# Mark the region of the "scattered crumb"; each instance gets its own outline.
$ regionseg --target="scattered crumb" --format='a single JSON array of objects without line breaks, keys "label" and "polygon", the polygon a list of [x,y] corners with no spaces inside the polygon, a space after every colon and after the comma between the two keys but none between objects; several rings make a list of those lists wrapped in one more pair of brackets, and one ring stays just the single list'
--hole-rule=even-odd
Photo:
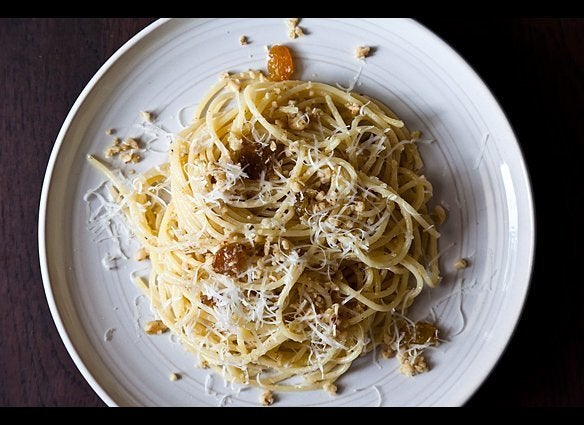
[{"label": "scattered crumb", "polygon": [[[140,155],[134,152],[132,151],[134,150],[140,149],[139,143],[136,139],[129,137],[122,142],[119,137],[114,137],[111,142],[111,145],[104,150],[104,155],[108,158],[114,157],[123,152],[126,152],[120,157],[124,163],[138,163],[141,159]],[[127,152],[131,150],[132,152]]]},{"label": "scattered crumb", "polygon": [[111,128],[109,128],[105,131],[106,135],[110,136],[114,134],[115,134],[115,129]]},{"label": "scattered crumb", "polygon": [[240,44],[243,45],[247,45],[248,43],[247,36],[243,35],[242,35],[239,40]]},{"label": "scattered crumb", "polygon": [[153,120],[153,116],[152,112],[146,111],[141,111],[140,113],[140,117],[145,121],[152,122]]},{"label": "scattered crumb", "polygon": [[112,340],[114,332],[115,332],[115,328],[110,328],[105,332],[104,337],[104,341],[108,342]]},{"label": "scattered crumb", "polygon": [[141,248],[137,250],[134,256],[134,259],[137,261],[141,261],[149,257],[149,254],[147,250],[143,247],[141,247]]},{"label": "scattered crumb", "polygon": [[336,385],[329,382],[328,382],[323,385],[323,388],[329,395],[333,396],[337,394],[337,390],[338,388]]},{"label": "scattered crumb", "polygon": [[175,381],[182,379],[182,376],[180,374],[176,373],[171,373],[169,376],[169,380],[174,382]]},{"label": "scattered crumb", "polygon": [[168,331],[168,327],[160,320],[155,320],[153,321],[149,321],[145,323],[144,328],[145,333],[149,335],[153,335],[155,334],[159,335],[164,333]]},{"label": "scattered crumb", "polygon": [[298,26],[299,20],[299,18],[291,18],[286,21],[286,23],[288,27],[288,34],[289,38],[294,39],[296,38],[304,35],[304,31]]},{"label": "scattered crumb", "polygon": [[263,406],[268,406],[273,404],[274,402],[274,397],[272,392],[268,390],[262,393],[260,397],[260,402],[261,402]]},{"label": "scattered crumb", "polygon": [[358,59],[362,60],[369,55],[371,48],[368,46],[360,46],[356,48],[355,53],[355,57]]},{"label": "scattered crumb", "polygon": [[454,262],[454,268],[457,270],[461,270],[466,268],[469,266],[469,262],[468,260],[464,258],[460,258]]}]

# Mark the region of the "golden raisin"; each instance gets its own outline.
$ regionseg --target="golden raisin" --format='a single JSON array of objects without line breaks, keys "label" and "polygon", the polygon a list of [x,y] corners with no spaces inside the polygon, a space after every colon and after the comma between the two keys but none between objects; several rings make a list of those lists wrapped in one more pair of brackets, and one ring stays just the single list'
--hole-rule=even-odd
[{"label": "golden raisin", "polygon": [[216,252],[213,259],[212,266],[215,272],[227,275],[236,275],[245,269],[247,264],[248,256],[247,252],[248,250],[246,246],[236,243],[232,243],[223,246]]},{"label": "golden raisin", "polygon": [[273,81],[280,81],[289,80],[294,70],[294,66],[290,50],[285,46],[279,45],[275,45],[269,49],[269,55],[267,67],[268,67],[268,78]]},{"label": "golden raisin", "polygon": [[267,149],[256,143],[245,141],[242,145],[239,156],[239,163],[243,170],[251,180],[259,180],[263,171],[265,176],[268,171],[269,154]]},{"label": "golden raisin", "polygon": [[435,325],[424,321],[420,321],[415,324],[415,332],[412,341],[415,344],[427,344],[436,345],[438,341],[438,330]]}]

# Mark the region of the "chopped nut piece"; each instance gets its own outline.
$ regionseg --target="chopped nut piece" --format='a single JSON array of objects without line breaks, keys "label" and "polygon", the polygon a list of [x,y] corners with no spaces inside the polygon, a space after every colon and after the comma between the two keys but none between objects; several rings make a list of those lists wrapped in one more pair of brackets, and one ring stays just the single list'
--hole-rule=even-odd
[{"label": "chopped nut piece", "polygon": [[113,135],[115,133],[115,129],[111,128],[107,128],[109,129],[106,129],[105,133],[107,134],[105,135]]},{"label": "chopped nut piece", "polygon": [[151,122],[153,121],[153,115],[151,112],[147,111],[141,111],[140,114],[140,116],[144,121]]},{"label": "chopped nut piece", "polygon": [[454,268],[458,270],[461,270],[466,268],[469,266],[469,262],[468,260],[464,258],[459,258],[461,259],[456,260],[454,264]]},{"label": "chopped nut piece", "polygon": [[127,148],[122,150],[131,149],[139,149],[139,145],[137,141],[133,138],[129,137],[122,142],[122,148]]},{"label": "chopped nut piece", "polygon": [[105,151],[105,156],[109,158],[110,157],[117,155],[120,151],[120,148],[116,146],[114,146],[107,148]]},{"label": "chopped nut piece", "polygon": [[171,373],[169,376],[169,380],[174,382],[175,381],[179,380],[183,377],[180,374],[176,373]]},{"label": "chopped nut piece", "polygon": [[134,256],[134,259],[137,261],[141,261],[149,257],[149,254],[147,250],[143,247],[141,247],[141,248],[137,250]]},{"label": "chopped nut piece", "polygon": [[274,402],[274,397],[272,392],[268,390],[263,392],[260,397],[260,402],[261,402],[263,406],[268,406],[273,404]]},{"label": "chopped nut piece", "polygon": [[360,46],[356,48],[355,53],[355,57],[358,59],[362,60],[369,55],[371,48],[368,46]]},{"label": "chopped nut piece", "polygon": [[359,114],[360,109],[359,105],[358,105],[354,103],[346,105],[349,111],[350,111],[353,116],[355,116]]},{"label": "chopped nut piece", "polygon": [[136,163],[140,161],[142,159],[141,158],[138,154],[132,153],[127,153],[123,155],[122,154],[121,158],[124,163]]},{"label": "chopped nut piece", "polygon": [[248,41],[246,36],[244,35],[242,35],[239,40],[239,41],[241,45],[245,45],[248,44]]},{"label": "chopped nut piece", "polygon": [[156,334],[159,335],[168,331],[168,327],[160,320],[153,320],[155,321],[150,321],[146,322],[144,326],[144,330],[148,335],[152,335]]},{"label": "chopped nut piece", "polygon": [[398,358],[401,364],[399,370],[403,374],[410,377],[420,373],[426,372],[429,369],[424,357],[421,355],[419,355],[413,359],[399,354]]},{"label": "chopped nut piece", "polygon": [[336,385],[329,382],[328,382],[323,385],[323,389],[330,395],[332,396],[337,394],[337,389],[338,389]]},{"label": "chopped nut piece", "polygon": [[240,151],[243,145],[243,141],[242,139],[237,137],[231,133],[228,137],[228,141],[230,149],[234,151]]},{"label": "chopped nut piece", "polygon": [[304,31],[299,26],[298,28],[299,18],[291,18],[286,21],[288,28],[288,34],[289,38],[294,39],[296,38],[304,35]]}]

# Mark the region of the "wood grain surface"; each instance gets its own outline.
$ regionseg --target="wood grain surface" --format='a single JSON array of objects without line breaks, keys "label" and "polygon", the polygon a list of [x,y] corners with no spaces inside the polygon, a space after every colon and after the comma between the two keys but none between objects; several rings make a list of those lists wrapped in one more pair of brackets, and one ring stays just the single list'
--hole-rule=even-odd
[{"label": "wood grain surface", "polygon": [[[537,225],[537,251],[531,287],[521,320],[507,349],[490,376],[469,402],[468,406],[584,406],[584,280],[582,276],[581,217],[579,199],[583,194],[584,102],[584,19],[439,19],[419,18],[422,22],[453,46],[475,69],[493,91],[514,127],[528,164],[535,193]],[[38,259],[37,226],[40,193],[46,165],[58,131],[75,99],[96,71],[123,43],[153,20],[149,18],[0,19],[0,406],[101,406],[105,405],[85,381],[69,356],[52,321],[43,289]]]}]

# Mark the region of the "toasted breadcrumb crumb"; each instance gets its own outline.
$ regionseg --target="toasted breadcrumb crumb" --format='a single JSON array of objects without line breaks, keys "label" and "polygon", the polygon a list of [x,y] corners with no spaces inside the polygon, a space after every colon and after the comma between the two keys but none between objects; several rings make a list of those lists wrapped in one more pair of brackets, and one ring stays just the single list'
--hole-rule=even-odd
[{"label": "toasted breadcrumb crumb", "polygon": [[141,248],[137,250],[134,256],[134,259],[137,261],[141,261],[149,257],[149,254],[147,250],[143,247],[141,247]]},{"label": "toasted breadcrumb crumb", "polygon": [[168,327],[160,320],[152,320],[154,321],[149,321],[145,323],[144,327],[144,331],[149,335],[153,335],[155,334],[159,335],[168,331]]},{"label": "toasted breadcrumb crumb", "polygon": [[245,45],[248,44],[248,41],[246,36],[244,35],[242,35],[239,40],[239,41],[241,45]]},{"label": "toasted breadcrumb crumb", "polygon": [[262,393],[260,397],[260,402],[261,402],[263,406],[269,406],[273,404],[274,402],[274,397],[272,392],[268,390]]},{"label": "toasted breadcrumb crumb", "polygon": [[457,270],[461,270],[466,268],[469,266],[469,262],[468,260],[464,258],[460,258],[454,262],[454,268]]},{"label": "toasted breadcrumb crumb", "polygon": [[338,388],[336,385],[329,382],[328,382],[323,385],[323,388],[329,395],[333,396],[337,394],[337,390]]},{"label": "toasted breadcrumb crumb", "polygon": [[362,60],[369,55],[371,48],[368,46],[358,46],[355,51],[355,57],[358,59]]},{"label": "toasted breadcrumb crumb", "polygon": [[105,134],[106,132],[106,135],[110,136],[114,134],[115,134],[115,129],[111,128],[107,128],[109,129],[106,129]]},{"label": "toasted breadcrumb crumb", "polygon": [[182,376],[180,374],[176,373],[171,373],[169,376],[169,380],[174,382],[175,381],[182,379]]}]

